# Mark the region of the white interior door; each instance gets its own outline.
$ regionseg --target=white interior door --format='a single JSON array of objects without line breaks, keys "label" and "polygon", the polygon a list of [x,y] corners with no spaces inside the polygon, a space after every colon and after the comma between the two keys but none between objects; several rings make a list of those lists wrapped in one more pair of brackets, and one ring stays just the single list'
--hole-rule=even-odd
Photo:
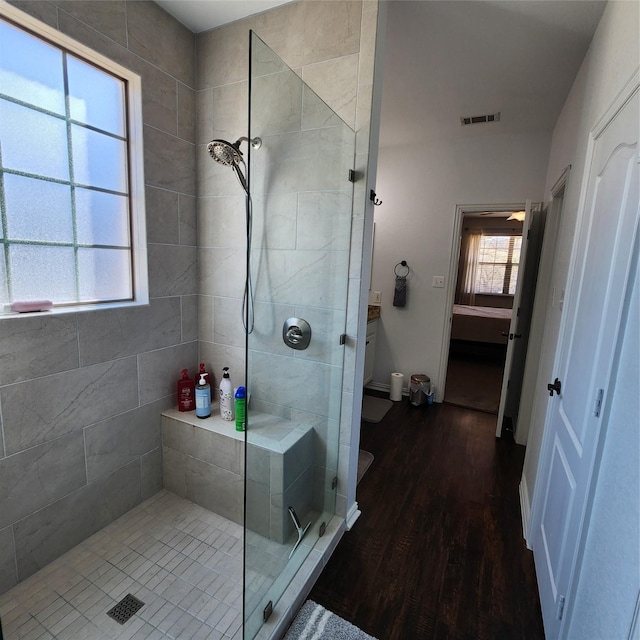
[{"label": "white interior door", "polygon": [[[496,437],[501,437],[502,425],[504,417],[507,397],[508,383],[511,376],[511,371],[513,363],[515,344],[521,335],[518,331],[518,313],[522,292],[522,285],[523,281],[522,274],[519,270],[514,295],[505,362],[496,429]],[[523,222],[522,237],[519,265],[523,268],[526,262],[528,242],[528,236],[531,218],[531,200],[527,200],[525,207],[525,218]]]},{"label": "white interior door", "polygon": [[560,333],[559,347],[554,368],[558,392],[549,405],[532,514],[532,540],[543,618],[547,640],[563,637],[565,623],[571,608],[571,589],[580,548],[587,503],[592,489],[596,455],[600,446],[602,418],[606,411],[613,366],[639,215],[638,115],[639,110],[637,77],[625,103],[619,103],[593,132],[592,151],[582,207],[584,215],[572,263],[572,272]]}]

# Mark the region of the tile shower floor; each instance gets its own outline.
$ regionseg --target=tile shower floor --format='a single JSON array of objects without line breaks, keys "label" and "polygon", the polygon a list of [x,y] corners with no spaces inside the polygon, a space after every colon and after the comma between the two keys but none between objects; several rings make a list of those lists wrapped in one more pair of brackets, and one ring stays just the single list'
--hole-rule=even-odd
[{"label": "tile shower floor", "polygon": [[[241,526],[163,490],[68,552],[0,597],[0,610],[5,640],[109,640],[113,639],[156,640],[167,638],[179,640],[239,640],[242,636],[242,583],[243,531]],[[129,592],[146,604],[122,626],[105,614]]]}]

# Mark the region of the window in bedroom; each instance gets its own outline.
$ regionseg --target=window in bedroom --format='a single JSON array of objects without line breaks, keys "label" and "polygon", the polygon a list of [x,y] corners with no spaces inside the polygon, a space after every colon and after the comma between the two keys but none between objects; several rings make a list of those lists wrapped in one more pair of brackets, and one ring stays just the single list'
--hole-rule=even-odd
[{"label": "window in bedroom", "polygon": [[144,183],[142,175],[142,131],[139,77],[102,56],[10,7],[3,6],[0,15],[0,303],[39,299],[52,300],[56,309],[123,304],[139,304],[148,302],[144,218]]},{"label": "window in bedroom", "polygon": [[505,235],[482,235],[478,249],[475,289],[475,293],[486,294],[514,294],[516,287],[522,238],[521,236]]}]

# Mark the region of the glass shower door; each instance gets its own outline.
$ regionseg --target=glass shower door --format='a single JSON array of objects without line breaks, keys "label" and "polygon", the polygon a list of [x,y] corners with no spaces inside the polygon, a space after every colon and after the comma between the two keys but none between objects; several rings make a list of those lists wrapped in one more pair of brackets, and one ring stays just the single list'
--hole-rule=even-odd
[{"label": "glass shower door", "polygon": [[355,133],[253,32],[250,47],[250,138],[260,137],[262,146],[250,150],[249,179],[252,206],[249,232],[248,271],[251,277],[245,313],[248,326],[246,350],[248,399],[245,470],[245,638],[254,638],[270,605],[276,609],[280,597],[335,512],[344,351],[341,340],[346,324],[353,189],[349,174],[355,163]]}]

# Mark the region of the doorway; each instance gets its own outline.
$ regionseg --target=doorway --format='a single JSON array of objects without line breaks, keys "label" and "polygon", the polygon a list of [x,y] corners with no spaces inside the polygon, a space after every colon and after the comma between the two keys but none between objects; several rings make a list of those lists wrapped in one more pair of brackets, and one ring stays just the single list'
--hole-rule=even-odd
[{"label": "doorway", "polygon": [[[443,365],[446,369],[444,402],[494,414],[501,423],[496,435],[512,434],[516,425],[538,269],[546,216],[539,205],[516,204],[497,206],[458,206],[454,239],[458,248],[454,253],[457,257],[451,267],[450,279],[457,284],[450,295],[450,332],[443,353]],[[505,363],[510,371],[505,376]]]}]

